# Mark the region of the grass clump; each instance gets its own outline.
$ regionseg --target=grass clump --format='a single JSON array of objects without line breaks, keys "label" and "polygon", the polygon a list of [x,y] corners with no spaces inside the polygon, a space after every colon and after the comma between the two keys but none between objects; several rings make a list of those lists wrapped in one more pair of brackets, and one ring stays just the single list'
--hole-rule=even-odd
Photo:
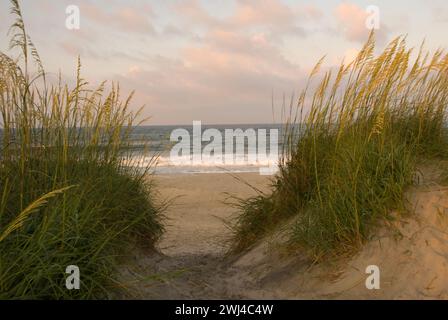
[{"label": "grass clump", "polygon": [[[120,285],[116,280],[118,259],[133,247],[139,245],[151,248],[163,231],[161,223],[161,207],[155,206],[151,181],[146,178],[149,166],[143,170],[132,164],[132,150],[129,138],[140,114],[128,111],[131,97],[121,102],[118,86],[113,86],[108,92],[104,82],[95,90],[88,90],[88,83],[81,78],[79,63],[76,84],[72,90],[60,80],[57,85],[48,85],[42,63],[34,46],[27,34],[18,1],[11,1],[16,21],[12,27],[11,48],[20,51],[20,59],[14,59],[4,53],[0,53],[0,276],[0,299],[81,298],[109,298]],[[65,285],[66,269],[68,265],[77,265],[80,270],[81,285],[79,290],[68,290]],[[37,69],[37,75],[32,78],[30,68]]]},{"label": "grass clump", "polygon": [[241,212],[236,223],[234,249],[241,250],[253,244],[255,240],[274,229],[280,222],[294,218],[289,234],[289,243],[302,249],[314,258],[353,250],[367,239],[373,227],[382,219],[388,219],[392,209],[403,209],[403,193],[406,187],[412,184],[416,166],[421,159],[447,156],[448,141],[446,126],[446,109],[448,105],[448,56],[441,49],[431,55],[423,50],[423,44],[418,52],[408,49],[404,37],[395,38],[380,54],[375,56],[375,40],[373,32],[355,60],[347,64],[342,63],[336,72],[328,70],[318,83],[312,83],[322,64],[322,59],[312,71],[307,86],[301,93],[288,121],[279,173],[275,177],[271,194],[257,196],[239,204]]}]

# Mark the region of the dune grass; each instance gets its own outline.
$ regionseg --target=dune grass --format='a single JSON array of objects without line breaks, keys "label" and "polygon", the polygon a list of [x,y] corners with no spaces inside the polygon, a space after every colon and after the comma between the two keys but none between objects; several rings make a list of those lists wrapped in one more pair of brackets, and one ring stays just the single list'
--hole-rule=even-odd
[{"label": "dune grass", "polygon": [[[131,96],[122,102],[117,84],[107,91],[105,82],[95,90],[88,89],[88,83],[81,78],[79,62],[75,87],[71,89],[60,81],[54,85],[49,85],[39,56],[27,33],[18,1],[11,1],[13,14],[17,20],[11,29],[11,49],[20,52],[20,58],[14,59],[4,53],[0,53],[0,285],[0,299],[87,298],[109,298],[120,286],[116,278],[119,259],[130,249],[136,246],[151,248],[162,232],[161,215],[162,207],[155,205],[151,181],[146,176],[150,167],[139,169],[133,164],[129,136],[139,117],[139,112],[130,112],[129,107]],[[79,290],[68,290],[65,285],[67,265],[77,265],[80,270],[81,286]],[[30,70],[36,70],[34,76]]]},{"label": "dune grass", "polygon": [[391,209],[404,209],[403,191],[412,184],[416,167],[422,159],[446,157],[448,149],[448,136],[446,130],[446,110],[448,106],[448,56],[441,49],[432,54],[425,51],[422,45],[419,51],[407,48],[405,38],[399,37],[390,42],[381,54],[375,55],[375,37],[373,32],[355,60],[347,64],[342,63],[338,69],[326,71],[319,81],[314,81],[322,65],[322,59],[311,72],[308,84],[298,97],[298,103],[291,110],[279,172],[273,181],[272,193],[267,195],[261,194],[239,203],[240,214],[234,226],[235,233],[234,250],[239,251],[251,246],[261,237],[274,230],[281,222],[290,221],[288,244],[317,260],[329,255],[352,252],[367,239],[380,220],[390,218]]}]

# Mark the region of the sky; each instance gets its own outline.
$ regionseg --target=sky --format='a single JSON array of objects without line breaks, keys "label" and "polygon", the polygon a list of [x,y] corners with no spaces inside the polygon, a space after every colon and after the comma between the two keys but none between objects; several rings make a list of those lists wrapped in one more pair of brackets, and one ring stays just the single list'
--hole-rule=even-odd
[{"label": "sky", "polygon": [[[59,72],[71,84],[76,73],[77,56],[81,57],[83,78],[95,85],[107,79],[108,83],[119,82],[123,97],[135,90],[133,109],[144,106],[143,116],[150,117],[149,124],[190,124],[194,119],[209,124],[269,123],[279,121],[283,98],[288,100],[301,89],[308,74],[316,62],[325,55],[324,66],[330,68],[353,58],[367,38],[369,31],[366,21],[375,22],[378,47],[382,48],[396,36],[407,35],[408,46],[418,46],[425,39],[427,49],[448,48],[448,2],[444,0],[345,1],[255,0],[21,0],[21,6],[28,31],[42,58],[46,71],[55,77]],[[9,12],[10,4],[8,0],[0,0],[0,51],[9,53],[7,31],[13,20]],[[74,17],[65,11],[70,4],[79,7],[79,29],[67,28],[66,20]]]}]

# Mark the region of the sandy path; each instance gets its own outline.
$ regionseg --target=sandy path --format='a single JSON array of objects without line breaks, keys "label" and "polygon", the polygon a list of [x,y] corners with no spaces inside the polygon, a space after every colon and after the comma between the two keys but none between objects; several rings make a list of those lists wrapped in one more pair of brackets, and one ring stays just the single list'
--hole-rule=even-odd
[{"label": "sandy path", "polygon": [[[160,199],[174,199],[165,213],[166,217],[166,232],[158,244],[159,253],[136,252],[135,261],[125,269],[124,282],[129,279],[128,285],[131,297],[137,297],[145,299],[201,299],[236,298],[243,297],[238,293],[230,293],[228,280],[240,272],[228,265],[224,258],[225,253],[231,233],[226,223],[235,212],[235,208],[223,203],[229,198],[229,194],[244,198],[257,194],[254,190],[241,181],[228,174],[185,174],[181,175],[164,175],[154,176]],[[234,175],[261,190],[267,190],[270,182],[270,177],[262,176],[257,173],[240,173]],[[140,279],[136,283],[134,279]]]},{"label": "sandy path", "polygon": [[[229,194],[245,198],[255,194],[255,191],[229,174],[185,174],[181,175],[165,175],[155,176],[156,184],[162,198],[176,198],[166,213],[166,232],[159,244],[159,249],[165,254],[171,256],[186,254],[211,254],[221,255],[225,249],[226,243],[229,237],[229,231],[225,223],[235,212],[234,208],[224,203]],[[268,177],[253,173],[240,173],[235,176],[259,188],[266,190],[269,181]]]}]

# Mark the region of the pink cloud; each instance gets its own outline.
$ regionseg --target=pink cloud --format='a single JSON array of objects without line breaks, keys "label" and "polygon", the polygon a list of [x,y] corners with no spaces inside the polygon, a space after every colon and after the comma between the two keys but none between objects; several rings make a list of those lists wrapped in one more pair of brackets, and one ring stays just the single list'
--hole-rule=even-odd
[{"label": "pink cloud", "polygon": [[183,1],[179,4],[175,5],[175,9],[181,18],[187,19],[193,26],[202,26],[211,29],[222,29],[242,32],[257,29],[261,29],[270,34],[271,38],[280,38],[288,34],[296,34],[304,37],[303,21],[308,19],[319,19],[322,15],[319,9],[313,5],[289,6],[278,0],[237,0],[235,10],[230,16],[223,18],[218,18],[208,13],[200,4],[198,0]]},{"label": "pink cloud", "polygon": [[258,33],[246,35],[234,31],[218,30],[212,30],[206,36],[202,45],[194,47],[187,47],[184,51],[185,58],[192,63],[196,63],[205,67],[211,67],[220,69],[225,68],[232,68],[241,71],[255,72],[273,74],[280,74],[287,78],[296,67],[286,60],[280,53],[277,47],[268,41],[263,33]]},{"label": "pink cloud", "polygon": [[365,10],[354,4],[344,2],[337,6],[336,11],[336,17],[343,28],[346,36],[349,40],[354,41],[362,41],[366,39],[366,34],[370,33],[366,27],[365,22],[368,16]]},{"label": "pink cloud", "polygon": [[[150,64],[158,67],[148,70],[130,66],[128,74],[122,75],[120,80],[131,88],[136,88],[141,100],[148,102],[148,106],[155,116],[167,113],[158,111],[160,109],[169,110],[177,116],[179,122],[189,123],[195,117],[199,119],[207,119],[212,122],[248,122],[267,121],[271,116],[271,97],[272,91],[277,98],[285,94],[289,95],[297,88],[303,73],[299,66],[291,63],[282,56],[276,47],[264,38],[262,34],[246,35],[233,31],[215,29],[208,32],[201,43],[197,45],[190,44],[182,50],[182,57],[176,60],[159,57]],[[153,118],[158,122],[169,122],[169,119],[159,118]],[[277,100],[275,105],[281,104]]]},{"label": "pink cloud", "polygon": [[187,123],[194,119],[206,119],[212,122],[263,122],[272,117],[271,96],[273,92],[276,107],[280,105],[284,94],[288,97],[298,88],[305,75],[302,69],[296,64],[292,63],[283,56],[279,43],[285,35],[295,34],[301,37],[306,34],[301,28],[305,20],[321,18],[321,13],[315,6],[289,6],[278,0],[237,0],[235,10],[226,17],[212,15],[196,0],[178,2],[173,7],[179,18],[178,23],[180,29],[176,28],[175,33],[199,30],[200,38],[186,43],[178,52],[179,57],[175,59],[158,56],[147,63],[152,68],[135,68],[131,63],[127,73],[117,77],[119,81],[130,88],[135,88],[139,101],[147,103],[154,116],[167,115],[167,118],[154,118],[155,122],[170,123],[166,109],[177,116],[178,122]]},{"label": "pink cloud", "polygon": [[266,25],[277,26],[290,25],[294,23],[295,15],[291,8],[281,2],[274,0],[239,0],[235,15],[234,14],[233,20],[237,25],[242,26]]},{"label": "pink cloud", "polygon": [[[336,7],[335,14],[337,20],[346,38],[351,41],[355,41],[364,42],[367,38],[371,30],[366,26],[366,22],[369,16],[369,14],[364,7],[362,8],[355,4],[347,2],[343,2]],[[389,30],[389,29],[382,21],[379,30],[375,30],[376,35],[378,40],[384,41]]]},{"label": "pink cloud", "polygon": [[137,7],[125,6],[127,7],[117,7],[110,11],[105,10],[98,6],[87,4],[83,4],[81,7],[81,14],[86,15],[88,19],[96,23],[104,25],[106,27],[111,27],[123,31],[143,33],[154,33],[154,28],[148,18],[153,16],[153,12],[150,6],[144,5]]}]

